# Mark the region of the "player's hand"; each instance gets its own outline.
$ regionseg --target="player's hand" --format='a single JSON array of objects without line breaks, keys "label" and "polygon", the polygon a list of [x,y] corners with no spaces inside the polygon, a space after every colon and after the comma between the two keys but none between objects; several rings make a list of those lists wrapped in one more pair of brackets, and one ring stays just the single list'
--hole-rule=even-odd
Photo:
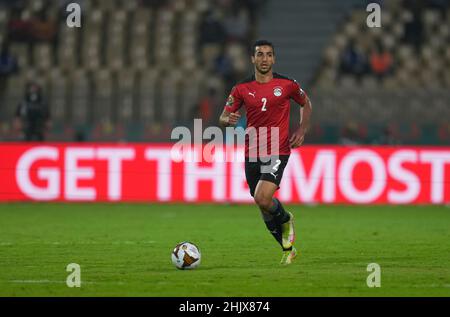
[{"label": "player's hand", "polygon": [[291,137],[289,141],[291,149],[292,148],[296,148],[302,145],[303,144],[306,133],[306,130],[303,128],[301,127],[295,131]]},{"label": "player's hand", "polygon": [[234,112],[236,113],[230,113],[229,117],[228,118],[228,124],[230,125],[234,125],[232,126],[236,125],[241,116],[238,112]]}]

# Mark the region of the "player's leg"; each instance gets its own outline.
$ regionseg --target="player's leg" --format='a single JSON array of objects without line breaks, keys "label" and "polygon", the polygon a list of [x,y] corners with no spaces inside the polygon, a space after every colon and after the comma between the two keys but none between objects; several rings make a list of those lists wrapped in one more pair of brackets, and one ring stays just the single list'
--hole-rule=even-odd
[{"label": "player's leg", "polygon": [[[252,162],[246,161],[245,166],[245,170],[246,178],[250,191],[251,196],[255,197],[256,188],[260,180],[261,176],[261,171],[260,166],[262,165],[258,162]],[[281,225],[276,222],[271,214],[267,212],[263,212],[260,207],[261,214],[266,226],[269,231],[280,245],[281,246],[283,245],[282,240],[282,230]],[[266,190],[264,186],[261,190]],[[274,190],[272,187],[271,191],[274,192]]]},{"label": "player's leg", "polygon": [[273,236],[278,243],[283,247],[282,236],[282,227],[279,219],[281,215],[277,215],[278,217],[271,212],[273,208],[274,203],[272,199],[273,195],[277,189],[277,185],[267,181],[259,181],[255,189],[254,198],[255,202],[258,206],[261,212],[261,214],[268,230]]},{"label": "player's leg", "polygon": [[251,195],[254,197],[255,201],[259,207],[266,226],[273,236],[283,249],[283,255],[282,264],[289,264],[295,257],[297,253],[293,245],[295,234],[293,228],[293,217],[291,213],[286,212],[279,200],[273,197],[276,191],[279,187],[283,172],[288,160],[289,156],[279,158],[281,160],[274,160],[276,168],[270,173],[261,174],[261,164],[258,162],[252,162],[246,161],[245,166],[245,171],[247,182],[249,186]]},{"label": "player's leg", "polygon": [[293,220],[293,215],[290,213],[285,211],[279,200],[273,197],[274,193],[278,189],[278,185],[268,181],[260,180],[256,188],[255,197],[254,195],[255,200],[263,214],[264,219],[269,230],[275,238],[280,244],[283,249],[283,255],[281,261],[283,265],[291,264],[297,255],[297,251],[293,245],[295,238],[295,234]]},{"label": "player's leg", "polygon": [[295,234],[293,222],[293,215],[285,210],[279,199],[273,197],[279,186],[275,183],[261,179],[258,183],[256,188],[254,197],[255,201],[262,213],[267,226],[284,250],[291,250],[295,239]]},{"label": "player's leg", "polygon": [[[255,196],[258,200],[263,202],[262,206],[266,208],[266,215],[268,213],[273,217],[274,221],[281,231],[281,245],[283,249],[283,257],[281,261],[282,264],[290,264],[297,255],[297,251],[293,245],[295,240],[294,219],[292,213],[286,211],[281,203],[278,199],[273,197],[281,182],[284,171],[289,159],[289,155],[278,157],[270,162],[261,176]],[[262,189],[264,187],[268,188],[267,192]],[[260,198],[259,195],[260,195],[266,198]],[[271,198],[272,203],[271,205],[269,197]],[[273,185],[265,185],[269,183]],[[259,188],[261,183],[261,190]]]}]

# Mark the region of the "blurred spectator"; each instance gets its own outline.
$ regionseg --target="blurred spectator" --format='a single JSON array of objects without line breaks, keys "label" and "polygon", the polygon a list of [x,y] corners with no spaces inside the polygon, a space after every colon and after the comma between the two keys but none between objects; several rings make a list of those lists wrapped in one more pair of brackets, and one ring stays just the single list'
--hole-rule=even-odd
[{"label": "blurred spectator", "polygon": [[47,6],[43,6],[37,13],[36,15],[28,19],[22,19],[22,10],[20,9],[13,10],[11,18],[8,25],[9,37],[12,41],[32,43],[36,41],[52,41],[56,39],[57,29],[57,23],[48,16],[49,11]]},{"label": "blurred spectator", "polygon": [[398,137],[398,133],[396,128],[393,126],[388,126],[384,128],[382,133],[378,139],[376,139],[374,143],[378,145],[398,145],[401,143]]},{"label": "blurred spectator", "polygon": [[342,54],[341,61],[341,70],[344,74],[348,74],[355,75],[359,77],[367,73],[368,68],[368,64],[367,57],[357,44],[352,40],[351,40],[348,45],[345,49]]},{"label": "blurred spectator", "polygon": [[108,141],[114,141],[119,140],[122,133],[122,128],[120,124],[115,125],[111,120],[107,118],[102,118],[101,121],[96,124],[92,132],[92,135],[93,139],[105,142]]},{"label": "blurred spectator", "polygon": [[219,107],[219,103],[218,92],[214,87],[210,87],[206,95],[201,98],[194,115],[194,118],[198,118],[202,119],[203,125],[208,126],[213,122],[215,122],[217,115],[217,109],[221,107]]},{"label": "blurred spectator", "polygon": [[241,42],[246,44],[249,40],[248,36],[249,34],[249,20],[246,9],[241,8],[236,5],[234,5],[231,10],[230,14],[227,15],[224,21],[224,25],[226,34],[228,40]]},{"label": "blurred spectator", "polygon": [[86,132],[80,129],[75,131],[73,139],[74,139],[74,142],[78,142],[79,143],[84,142],[88,139],[87,138]]},{"label": "blurred spectator", "polygon": [[14,9],[11,14],[11,16],[8,25],[8,37],[11,41],[20,42],[28,42],[32,40],[31,31],[31,25],[30,21],[22,19],[21,13],[22,13],[21,9]]},{"label": "blurred spectator", "polygon": [[0,0],[0,7],[8,7],[14,9],[22,9],[25,7],[26,3],[27,0]]},{"label": "blurred spectator", "polygon": [[421,46],[423,42],[423,36],[424,28],[422,19],[423,5],[423,1],[411,0],[408,2],[407,0],[404,4],[405,8],[410,10],[410,11],[407,17],[407,21],[405,24],[405,29],[404,34],[403,41],[414,46],[417,51],[419,51]]},{"label": "blurred spectator", "polygon": [[163,6],[167,3],[167,0],[138,0],[139,3],[144,6],[150,7],[153,9],[157,9]]},{"label": "blurred spectator", "polygon": [[215,3],[216,7],[217,7],[221,10],[225,11],[229,10],[233,6],[234,2],[237,2],[237,0],[216,0]]},{"label": "blurred spectator", "polygon": [[150,123],[146,123],[144,127],[143,138],[146,142],[167,142],[170,138],[172,129],[171,128],[168,123],[163,123],[156,121],[154,121]]},{"label": "blurred spectator", "polygon": [[427,0],[426,3],[427,7],[439,10],[442,12],[443,12],[449,8],[450,4],[450,2],[447,0]]},{"label": "blurred spectator", "polygon": [[48,106],[44,101],[42,93],[42,89],[37,83],[28,83],[26,87],[24,100],[19,105],[16,112],[15,125],[15,130],[22,130],[24,141],[44,141],[47,132],[50,126],[50,114]]},{"label": "blurred spectator", "polygon": [[378,41],[372,51],[370,55],[370,64],[371,70],[377,77],[381,79],[387,75],[392,73],[393,59],[392,55],[389,51],[384,48],[382,44]]},{"label": "blurred spectator", "polygon": [[14,73],[18,71],[18,63],[16,57],[10,53],[9,48],[7,44],[6,44],[2,46],[0,54],[0,95],[4,90],[4,86],[8,77],[9,76]]},{"label": "blurred spectator", "polygon": [[355,145],[362,144],[363,140],[358,130],[357,126],[354,122],[350,122],[346,124],[346,125],[343,129],[341,137],[339,143],[343,145]]},{"label": "blurred spectator", "polygon": [[45,5],[37,14],[37,15],[30,20],[31,24],[31,35],[35,41],[42,41],[51,42],[56,39],[57,30],[57,26],[56,22],[47,15],[49,11]]},{"label": "blurred spectator", "polygon": [[450,123],[445,123],[441,124],[438,131],[438,135],[440,142],[442,142],[444,144],[448,144],[450,141]]},{"label": "blurred spectator", "polygon": [[223,79],[225,83],[225,90],[228,91],[232,88],[231,86],[233,85],[236,80],[234,71],[233,62],[231,58],[227,55],[225,49],[225,45],[217,57],[214,62],[214,72],[220,75]]},{"label": "blurred spectator", "polygon": [[202,46],[208,44],[221,44],[225,42],[226,37],[224,27],[216,11],[208,10],[205,15],[200,25],[200,45]]},{"label": "blurred spectator", "polygon": [[[269,0],[241,0],[237,2],[240,3],[238,4],[245,8],[249,15],[249,18],[251,22],[257,21],[262,10],[265,6],[268,1]],[[250,27],[252,26],[251,24]]]},{"label": "blurred spectator", "polygon": [[422,132],[423,132],[421,128],[417,122],[412,122],[414,123],[410,123],[409,127],[409,131],[407,131],[406,136],[406,142],[410,144],[418,144],[418,139],[419,141],[422,137]]}]

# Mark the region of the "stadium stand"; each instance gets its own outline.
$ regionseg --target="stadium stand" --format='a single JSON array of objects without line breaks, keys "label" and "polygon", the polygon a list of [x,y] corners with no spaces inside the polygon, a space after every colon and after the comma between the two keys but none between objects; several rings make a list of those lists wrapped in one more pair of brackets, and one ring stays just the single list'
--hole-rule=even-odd
[{"label": "stadium stand", "polygon": [[[53,126],[48,140],[141,141],[165,142],[169,140],[171,128],[176,125],[190,125],[193,117],[209,118],[211,125],[221,110],[219,99],[224,100],[232,85],[251,71],[248,61],[248,46],[255,38],[266,37],[273,40],[279,54],[277,70],[298,79],[310,94],[314,105],[314,124],[308,143],[340,143],[350,131],[358,136],[358,143],[447,144],[450,92],[450,10],[446,1],[413,1],[393,0],[382,2],[382,28],[366,27],[366,1],[346,0],[303,1],[169,0],[79,0],[83,13],[82,28],[68,28],[66,24],[66,4],[73,1],[22,0],[18,1],[0,1],[0,41],[2,49],[2,61],[8,61],[0,74],[0,140],[6,141],[18,139],[10,123],[17,105],[23,97],[23,88],[28,80],[34,80],[42,85],[51,110]],[[212,90],[217,100],[207,101],[215,107],[208,110],[205,102]],[[276,15],[281,5],[279,12],[293,12],[288,16]],[[298,114],[293,112],[293,122]]]},{"label": "stadium stand", "polygon": [[[76,139],[103,140],[114,140],[116,130],[125,129],[128,136],[134,136],[133,140],[147,140],[152,131],[169,130],[173,124],[188,124],[201,98],[212,88],[224,95],[226,86],[242,77],[249,69],[246,63],[247,47],[252,27],[248,11],[252,1],[220,1],[215,4],[208,0],[144,1],[100,1],[90,0],[76,1],[82,6],[83,18],[82,28],[68,28],[66,24],[66,4],[72,1],[35,1],[2,2],[0,9],[0,42],[8,46],[12,54],[17,58],[19,71],[5,78],[5,86],[1,93],[1,117],[3,132],[10,130],[8,124],[23,93],[23,87],[28,80],[34,80],[42,85],[51,108],[53,123],[52,140]],[[231,63],[223,75],[215,71],[220,67],[218,58],[224,56]],[[37,36],[31,26],[39,21],[48,26]],[[223,35],[219,37],[209,29],[212,22]],[[150,140],[157,141],[168,141],[157,132]],[[7,140],[11,133],[2,133],[1,138]],[[146,131],[145,126],[155,126],[146,133],[137,131]],[[66,135],[65,131],[73,131],[73,135]]]},{"label": "stadium stand", "polygon": [[[373,132],[360,133],[361,143],[379,143],[386,131],[390,131],[392,143],[423,144],[448,144],[449,139],[438,138],[439,130],[445,131],[450,115],[449,69],[450,64],[449,53],[450,9],[447,2],[439,1],[410,1],[395,0],[383,2],[382,28],[370,28],[366,26],[367,13],[364,7],[356,8],[350,12],[324,51],[322,62],[314,81],[314,100],[317,105],[315,116],[321,120],[320,129],[344,129],[348,125],[357,122],[360,130]],[[340,142],[336,138],[331,142]]]}]

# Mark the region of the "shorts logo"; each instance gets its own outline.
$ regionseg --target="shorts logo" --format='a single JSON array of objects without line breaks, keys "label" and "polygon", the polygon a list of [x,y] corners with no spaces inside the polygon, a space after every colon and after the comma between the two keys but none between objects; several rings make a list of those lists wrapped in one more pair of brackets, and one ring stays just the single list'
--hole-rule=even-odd
[{"label": "shorts logo", "polygon": [[282,88],[280,87],[275,87],[273,91],[273,92],[276,97],[280,97],[282,94]]}]

